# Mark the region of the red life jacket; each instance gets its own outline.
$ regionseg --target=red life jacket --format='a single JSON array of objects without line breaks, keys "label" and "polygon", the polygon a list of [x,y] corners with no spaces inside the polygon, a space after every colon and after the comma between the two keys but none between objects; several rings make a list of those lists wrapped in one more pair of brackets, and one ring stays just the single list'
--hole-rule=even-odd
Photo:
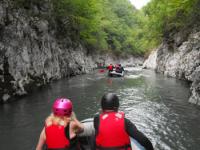
[{"label": "red life jacket", "polygon": [[109,71],[112,71],[113,70],[113,66],[111,65],[109,65],[108,68]]},{"label": "red life jacket", "polygon": [[45,125],[46,140],[46,144],[49,149],[55,149],[64,148],[68,148],[70,144],[69,141],[69,140],[65,135],[65,127],[60,125],[55,125],[51,124],[53,125],[47,126]]},{"label": "red life jacket", "polygon": [[107,112],[109,113],[104,113],[100,114],[98,133],[98,134],[96,137],[96,149],[107,149],[124,150],[131,150],[129,135],[127,134],[125,130],[125,126],[124,113],[120,112]]}]

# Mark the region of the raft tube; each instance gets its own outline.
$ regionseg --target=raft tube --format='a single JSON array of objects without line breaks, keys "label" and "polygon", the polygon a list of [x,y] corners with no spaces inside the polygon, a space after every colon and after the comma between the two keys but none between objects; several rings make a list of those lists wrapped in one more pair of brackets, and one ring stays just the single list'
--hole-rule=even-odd
[{"label": "raft tube", "polygon": [[123,77],[124,75],[124,71],[121,72],[123,73],[119,73],[114,70],[109,72],[108,71],[108,76],[113,77]]}]

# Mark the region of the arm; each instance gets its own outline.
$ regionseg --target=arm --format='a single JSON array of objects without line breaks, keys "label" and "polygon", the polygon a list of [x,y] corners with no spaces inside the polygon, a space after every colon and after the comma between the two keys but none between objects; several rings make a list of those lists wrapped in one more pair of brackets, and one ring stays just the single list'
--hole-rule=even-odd
[{"label": "arm", "polygon": [[94,116],[94,120],[93,124],[95,131],[95,137],[98,133],[99,123],[99,114],[97,114]]},{"label": "arm", "polygon": [[95,130],[95,134],[93,140],[92,144],[93,142],[93,149],[96,149],[96,143],[95,138],[98,134],[99,122],[99,114],[96,114],[94,117],[93,125]]},{"label": "arm", "polygon": [[126,131],[129,135],[130,136],[136,140],[144,147],[145,147],[146,150],[154,150],[153,146],[151,142],[143,133],[139,131],[133,123],[129,120],[125,118],[125,123]]},{"label": "arm", "polygon": [[43,146],[44,145],[46,140],[45,130],[44,127],[40,135],[40,137],[38,143],[36,147],[36,150],[42,150]]},{"label": "arm", "polygon": [[78,120],[76,117],[75,113],[73,112],[72,111],[71,119],[73,123],[72,123],[74,127],[75,131],[77,134],[83,132],[84,128],[84,125],[79,121]]}]

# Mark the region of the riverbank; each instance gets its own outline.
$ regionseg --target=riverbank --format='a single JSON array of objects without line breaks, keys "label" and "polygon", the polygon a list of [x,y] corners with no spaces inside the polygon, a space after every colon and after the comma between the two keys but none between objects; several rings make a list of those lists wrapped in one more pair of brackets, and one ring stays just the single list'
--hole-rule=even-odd
[{"label": "riverbank", "polygon": [[189,102],[199,105],[200,105],[200,32],[197,31],[199,30],[195,30],[188,35],[189,36],[185,36],[184,37],[183,32],[176,33],[173,37],[173,43],[168,41],[164,41],[161,46],[152,52],[149,57],[144,63],[143,67],[146,68],[154,69],[158,72],[170,77],[173,77],[190,82],[191,84],[190,88],[191,94],[189,98]]}]

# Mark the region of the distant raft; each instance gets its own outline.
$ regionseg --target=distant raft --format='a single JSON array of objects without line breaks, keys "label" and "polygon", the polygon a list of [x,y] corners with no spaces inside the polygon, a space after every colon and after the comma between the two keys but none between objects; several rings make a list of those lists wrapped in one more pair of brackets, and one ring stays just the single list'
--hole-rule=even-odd
[{"label": "distant raft", "polygon": [[108,74],[109,77],[123,77],[124,75],[124,71],[120,72],[116,72],[114,69],[113,71],[109,71]]},{"label": "distant raft", "polygon": [[[79,135],[79,139],[82,149],[87,150],[93,150],[94,148],[95,130],[93,124],[93,118],[88,118],[90,119],[86,119],[80,122],[82,122],[84,126],[84,132],[80,134]],[[145,148],[141,145],[134,139],[130,137],[131,142],[131,146],[133,150],[145,150]]]}]

